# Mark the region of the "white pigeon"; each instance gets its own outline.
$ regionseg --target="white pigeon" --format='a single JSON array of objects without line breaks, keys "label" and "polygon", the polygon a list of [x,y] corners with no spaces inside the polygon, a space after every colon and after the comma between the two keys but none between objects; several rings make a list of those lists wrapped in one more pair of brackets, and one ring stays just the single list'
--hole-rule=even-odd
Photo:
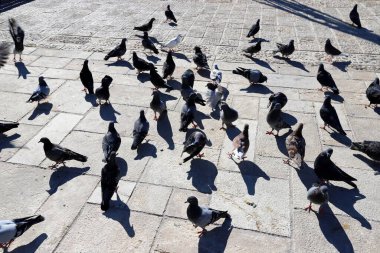
[{"label": "white pigeon", "polygon": [[212,83],[207,83],[208,91],[207,89],[206,96],[206,100],[207,104],[211,107],[212,110],[214,110],[220,102],[223,95],[223,88],[221,85]]},{"label": "white pigeon", "polygon": [[214,64],[214,68],[213,69],[210,73],[210,79],[216,84],[220,84],[222,80],[222,73],[219,69],[217,64]]},{"label": "white pigeon", "polygon": [[182,41],[183,37],[184,36],[180,34],[178,35],[174,38],[170,40],[164,44],[162,44],[162,48],[168,48],[171,50],[169,51],[174,51],[174,47],[175,49]]}]

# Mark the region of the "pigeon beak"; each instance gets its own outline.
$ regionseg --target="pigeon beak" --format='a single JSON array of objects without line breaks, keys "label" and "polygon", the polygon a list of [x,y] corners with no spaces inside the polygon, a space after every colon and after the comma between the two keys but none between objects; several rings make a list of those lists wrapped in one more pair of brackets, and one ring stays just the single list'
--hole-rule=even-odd
[{"label": "pigeon beak", "polygon": [[183,202],[186,203],[190,203],[187,201]]},{"label": "pigeon beak", "polygon": [[271,102],[269,102],[267,106],[268,109],[271,104]]},{"label": "pigeon beak", "polygon": [[37,142],[40,143],[41,143],[41,141]]}]

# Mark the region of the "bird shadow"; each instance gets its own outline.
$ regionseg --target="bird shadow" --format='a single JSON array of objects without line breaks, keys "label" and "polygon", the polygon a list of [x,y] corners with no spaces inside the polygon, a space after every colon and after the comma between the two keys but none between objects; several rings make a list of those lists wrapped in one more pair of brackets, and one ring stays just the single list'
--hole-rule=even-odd
[{"label": "bird shadow", "polygon": [[178,25],[176,23],[172,22],[168,23],[168,25],[172,27],[176,27]]},{"label": "bird shadow", "polygon": [[98,104],[96,100],[97,100],[96,96],[94,94],[90,94],[86,93],[85,97],[85,101],[91,103],[93,107],[96,107]]},{"label": "bird shadow", "polygon": [[219,120],[220,118],[220,113],[221,111],[219,105],[217,105],[214,110],[211,111],[210,116],[212,118],[216,120]]},{"label": "bird shadow", "polygon": [[346,146],[347,147],[349,147],[351,144],[352,143],[351,139],[347,136],[341,134],[335,131],[331,132],[333,133],[330,133],[331,138],[332,138],[338,142]]},{"label": "bird shadow", "polygon": [[192,159],[191,162],[190,166],[190,170],[187,172],[188,176],[187,175],[187,180],[192,180],[192,184],[198,192],[210,194],[217,189],[215,185],[215,180],[218,173],[217,168],[213,163],[207,160],[201,159]]},{"label": "bird shadow", "polygon": [[221,226],[215,228],[211,230],[206,232],[205,234],[200,237],[198,244],[198,253],[213,252],[224,252],[227,245],[228,240],[233,229],[232,223],[232,219],[230,218],[225,218],[224,221]]},{"label": "bird shadow", "polygon": [[160,97],[163,102],[171,101],[173,100],[177,100],[178,98],[168,94],[161,92],[160,93]]},{"label": "bird shadow", "polygon": [[257,180],[261,177],[269,182],[270,178],[258,165],[257,165],[251,161],[246,160],[242,161],[239,163],[237,163],[233,160],[238,167],[245,183],[247,188],[247,193],[250,195],[255,195],[255,187]]},{"label": "bird shadow", "polygon": [[31,74],[23,62],[16,62],[15,65],[18,70],[18,78],[22,77],[23,79],[27,79],[27,75],[30,74]]},{"label": "bird shadow", "polygon": [[139,73],[137,76],[137,79],[142,83],[144,83],[148,81],[150,81],[150,74],[142,72],[143,73]]},{"label": "bird shadow", "polygon": [[152,144],[151,144],[147,141],[138,146],[137,150],[137,154],[134,160],[140,160],[146,157],[150,157],[156,158],[157,156],[157,148]]},{"label": "bird shadow", "polygon": [[29,243],[18,247],[14,249],[10,252],[6,249],[5,248],[4,253],[8,253],[6,252],[13,253],[32,252],[36,252],[37,250],[40,246],[48,237],[49,236],[45,233],[42,233],[32,241]]},{"label": "bird shadow", "polygon": [[104,64],[107,65],[109,67],[126,67],[130,69],[131,70],[135,68],[131,65],[131,63],[125,60],[120,60],[110,63]]},{"label": "bird shadow", "polygon": [[197,73],[202,77],[207,78],[209,79],[210,77],[210,70],[208,69],[200,68],[202,69],[198,69]]},{"label": "bird shadow", "polygon": [[35,0],[17,0],[15,1],[0,1],[0,13],[5,12],[17,7],[34,1]]},{"label": "bird shadow", "polygon": [[120,198],[118,194],[116,194],[118,200],[114,201],[111,200],[112,206],[116,206],[118,208],[111,208],[104,212],[103,211],[103,215],[120,223],[120,224],[124,229],[127,233],[129,237],[134,237],[135,235],[135,231],[133,225],[131,225],[130,221],[130,217],[131,211],[127,205]]},{"label": "bird shadow", "polygon": [[316,214],[319,224],[322,233],[328,242],[336,248],[338,252],[353,253],[354,251],[352,244],[346,233],[344,229],[335,215],[332,211],[329,205],[325,205],[323,209],[323,214],[317,213]]},{"label": "bird shadow", "polygon": [[112,105],[112,104],[108,103],[110,104],[101,104],[99,110],[100,116],[104,121],[108,121],[117,122],[116,114],[118,115],[122,115],[114,109]]},{"label": "bird shadow", "polygon": [[270,94],[274,92],[266,86],[261,84],[254,84],[252,85],[251,85],[246,88],[240,89],[240,91],[245,91],[247,93],[251,93],[266,94]]},{"label": "bird shadow", "polygon": [[9,136],[5,135],[0,133],[0,151],[7,148],[12,148],[16,147],[15,145],[11,143],[13,141],[19,138],[21,135],[17,133],[15,133]]},{"label": "bird shadow", "polygon": [[302,63],[298,61],[292,60],[288,58],[275,55],[276,56],[272,56],[277,59],[283,60],[290,65],[294,67],[304,71],[307,72],[311,72],[307,69],[306,69],[305,65]]},{"label": "bird shadow", "polygon": [[48,192],[50,196],[57,192],[58,188],[74,178],[84,174],[85,173],[91,168],[89,167],[82,168],[72,167],[61,167],[53,171],[50,177],[49,183],[50,189],[46,191]]},{"label": "bird shadow", "polygon": [[128,164],[127,163],[125,159],[124,161],[124,159],[120,157],[116,157],[116,162],[119,167],[120,171],[120,177],[123,177],[127,175],[128,168]]},{"label": "bird shadow", "polygon": [[279,136],[278,136],[275,138],[277,146],[280,152],[287,157],[288,156],[288,152],[286,146],[286,139],[292,132],[293,131],[289,131]]},{"label": "bird shadow", "polygon": [[53,105],[49,102],[44,102],[46,103],[37,104],[36,108],[34,109],[32,113],[28,118],[28,120],[33,120],[39,116],[43,114],[48,115],[49,115],[52,109]]},{"label": "bird shadow", "polygon": [[173,133],[172,128],[168,115],[167,111],[164,111],[160,116],[157,122],[157,131],[159,135],[160,136],[165,140],[168,145],[168,149],[173,150],[174,150],[175,145],[173,139]]},{"label": "bird shadow", "polygon": [[313,168],[309,167],[310,166],[306,163],[304,162],[303,161],[300,169],[295,169],[296,172],[300,180],[303,184],[305,187],[306,191],[311,188],[313,184],[319,182],[319,180],[314,171]]},{"label": "bird shadow", "polygon": [[170,85],[173,89],[174,90],[181,90],[182,85],[181,82],[180,82],[176,80],[172,79],[173,80],[169,80],[167,81],[168,85]]},{"label": "bird shadow", "polygon": [[285,122],[286,122],[290,125],[292,126],[296,124],[297,124],[298,121],[297,118],[296,118],[290,114],[283,112],[282,111],[282,116]]},{"label": "bird shadow", "polygon": [[354,156],[365,163],[371,168],[375,171],[375,175],[379,175],[380,173],[380,163],[374,161],[366,157],[361,154],[353,154],[353,156]]},{"label": "bird shadow", "polygon": [[197,124],[199,128],[203,130],[204,128],[205,130],[202,120],[206,119],[210,119],[210,116],[205,114],[202,112],[197,110],[195,114],[195,120],[194,120]]},{"label": "bird shadow", "polygon": [[380,107],[376,107],[374,110],[374,112],[380,115]]},{"label": "bird shadow", "polygon": [[353,207],[357,201],[367,198],[362,194],[361,194],[357,188],[349,189],[342,187],[330,184],[329,186],[329,202],[331,203],[336,207],[361,223],[361,226],[366,228],[370,230],[373,228],[372,227],[368,220]]},{"label": "bird shadow", "polygon": [[264,42],[269,42],[271,41],[263,38],[256,37],[254,38],[248,42],[250,43],[254,43],[259,41]]},{"label": "bird shadow", "polygon": [[177,58],[178,59],[182,59],[188,62],[191,62],[189,58],[184,54],[183,53],[173,52],[172,55],[173,56]]},{"label": "bird shadow", "polygon": [[239,128],[235,127],[229,127],[226,129],[226,133],[229,139],[232,140],[238,135],[242,132],[241,131]]},{"label": "bird shadow", "polygon": [[256,58],[253,57],[249,55],[244,54],[242,54],[246,57],[250,59],[256,64],[268,69],[272,71],[272,72],[276,72],[270,65],[269,63],[260,59]]},{"label": "bird shadow", "polygon": [[155,64],[157,64],[158,61],[161,61],[161,58],[158,57],[153,55],[150,55],[146,57],[147,59],[148,60],[154,63]]},{"label": "bird shadow", "polygon": [[342,95],[336,94],[330,91],[326,91],[324,94],[326,95],[324,96],[328,95],[332,98],[331,99],[337,102],[343,103],[344,102],[344,98],[341,96]]},{"label": "bird shadow", "polygon": [[350,61],[344,61],[340,62],[333,62],[332,65],[337,68],[343,72],[347,72],[348,65],[349,66],[352,62]]}]

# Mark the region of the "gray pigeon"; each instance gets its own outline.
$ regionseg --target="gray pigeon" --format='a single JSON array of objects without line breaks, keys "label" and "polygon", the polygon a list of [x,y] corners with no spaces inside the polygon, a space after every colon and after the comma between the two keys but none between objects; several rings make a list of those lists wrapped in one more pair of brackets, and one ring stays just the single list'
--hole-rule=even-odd
[{"label": "gray pigeon", "polygon": [[281,109],[285,106],[288,100],[285,94],[281,92],[279,92],[272,94],[269,98],[269,102],[267,106],[268,109],[270,106],[270,110],[273,109],[273,108],[276,103],[279,103],[281,105]]},{"label": "gray pigeon", "polygon": [[196,95],[194,92],[185,103],[182,108],[181,111],[180,126],[179,131],[186,132],[188,129],[189,124],[192,123],[194,128],[198,127],[197,126],[194,122],[195,115],[196,111],[195,101]]},{"label": "gray pigeon", "polygon": [[326,126],[332,127],[333,128],[341,134],[346,136],[346,134],[342,127],[338,116],[335,109],[331,104],[331,98],[330,96],[326,96],[323,104],[320,110],[320,115],[322,119],[324,122],[324,126],[320,128],[326,130]]},{"label": "gray pigeon", "polygon": [[223,94],[223,88],[220,84],[216,83],[217,84],[213,83],[209,82],[211,83],[207,83],[206,86],[208,88],[206,94],[206,103],[210,106],[213,111],[221,101]]},{"label": "gray pigeon", "polygon": [[87,157],[71,150],[52,143],[51,142],[48,138],[45,137],[41,138],[39,142],[44,144],[43,148],[46,156],[48,158],[56,163],[49,167],[54,168],[58,166],[56,165],[63,164],[65,167],[65,161],[70,160],[74,160],[82,162],[86,162],[87,161]]},{"label": "gray pigeon", "polygon": [[247,124],[244,125],[244,130],[238,135],[233,139],[233,150],[229,153],[228,154],[231,159],[233,155],[239,159],[243,160],[247,157],[245,156],[248,151],[250,145],[249,136],[249,125]]},{"label": "gray pigeon", "polygon": [[152,64],[150,67],[150,79],[151,83],[155,86],[155,89],[164,88],[165,88],[170,91],[171,90],[174,88],[167,84],[167,83],[158,73],[156,69]]},{"label": "gray pigeon", "polygon": [[184,144],[184,147],[181,156],[182,158],[183,153],[186,152],[191,155],[183,159],[183,163],[184,163],[196,156],[200,158],[204,156],[203,152],[202,154],[200,153],[204,147],[207,141],[207,137],[206,137],[205,133],[199,130],[194,132],[189,136]]},{"label": "gray pigeon", "polygon": [[135,121],[134,125],[133,134],[133,142],[131,148],[132,150],[136,150],[141,144],[142,142],[148,134],[149,128],[149,123],[146,118],[145,115],[144,110],[142,110],[141,109],[139,118]]},{"label": "gray pigeon", "polygon": [[152,94],[153,98],[151,102],[150,103],[150,108],[154,111],[155,117],[154,115],[154,120],[158,120],[157,113],[161,114],[160,115],[159,117],[161,116],[163,112],[167,111],[166,103],[165,102],[161,100],[160,96],[160,92],[158,90],[154,90]]},{"label": "gray pigeon", "polygon": [[359,14],[357,10],[357,4],[355,4],[349,15],[350,19],[354,25],[355,24],[357,27],[358,28],[362,28],[360,19]]},{"label": "gray pigeon", "polygon": [[110,103],[109,99],[110,97],[109,87],[111,84],[113,80],[111,76],[106,75],[102,80],[101,83],[101,87],[100,87],[95,90],[95,94],[100,105],[101,105],[101,101],[105,99],[106,103]]},{"label": "gray pigeon", "polygon": [[374,160],[380,162],[380,142],[378,141],[364,141],[362,142],[352,142],[351,147],[349,147],[353,150],[357,150],[364,153]]},{"label": "gray pigeon", "polygon": [[195,97],[195,103],[199,104],[203,106],[207,105],[206,104],[206,102],[203,98],[202,95],[192,88],[192,86],[190,86],[186,83],[188,82],[183,82],[181,86],[181,94],[184,101],[188,101],[189,97],[193,94],[195,94],[194,99]]},{"label": "gray pigeon", "polygon": [[375,78],[375,79],[369,86],[366,91],[366,95],[370,103],[364,107],[368,107],[372,108],[372,104],[375,104],[375,109],[377,106],[377,104],[380,104],[380,87],[379,78]]},{"label": "gray pigeon", "polygon": [[334,80],[329,72],[324,69],[324,65],[322,64],[320,64],[318,69],[317,78],[318,82],[321,84],[322,88],[318,90],[325,92],[329,87],[333,92],[335,94],[339,94],[339,89],[338,89]]},{"label": "gray pigeon", "polygon": [[246,37],[248,38],[249,37],[253,37],[253,39],[258,32],[259,32],[260,28],[260,19],[258,19],[256,23],[252,25],[252,26],[249,31]]},{"label": "gray pigeon", "polygon": [[300,168],[304,159],[306,143],[304,138],[302,134],[303,126],[301,122],[297,127],[286,139],[286,147],[289,157],[288,159],[284,160],[284,163],[289,164],[291,160],[292,161],[296,164],[298,168]]},{"label": "gray pigeon", "polygon": [[21,56],[24,49],[24,39],[25,35],[24,31],[18,24],[15,19],[11,18],[7,21],[9,21],[9,30],[15,45],[14,52],[14,61],[16,61],[16,54],[20,54],[19,61],[23,61],[22,60]]},{"label": "gray pigeon", "polygon": [[2,134],[14,128],[17,128],[19,125],[19,123],[15,122],[0,121],[0,133]]},{"label": "gray pigeon", "polygon": [[249,80],[250,84],[253,84],[267,82],[267,77],[264,75],[263,75],[261,71],[252,69],[247,69],[240,67],[236,68],[238,69],[232,71],[234,75],[235,74],[240,75],[244,77]]},{"label": "gray pigeon", "polygon": [[324,182],[325,181],[342,181],[354,187],[355,188],[357,188],[357,185],[351,181],[357,181],[357,180],[346,173],[337,166],[331,160],[331,156],[333,152],[333,149],[329,148],[328,149],[320,153],[316,159],[314,163],[314,170],[319,179]]},{"label": "gray pigeon", "polygon": [[257,53],[260,52],[261,48],[261,45],[262,41],[261,40],[259,41],[255,44],[247,48],[242,50],[244,52],[248,54],[252,57],[252,55]]},{"label": "gray pigeon", "polygon": [[222,101],[220,117],[222,121],[222,126],[220,129],[220,130],[222,129],[226,130],[226,128],[224,128],[224,125],[226,125],[226,127],[234,127],[234,125],[232,123],[238,119],[238,112],[234,109],[230,107],[227,103],[223,102]]},{"label": "gray pigeon", "polygon": [[39,104],[41,100],[45,99],[49,94],[50,93],[50,89],[43,77],[39,77],[39,84],[37,88],[30,97],[27,102],[33,102],[37,101],[38,103]]},{"label": "gray pigeon", "polygon": [[328,192],[328,188],[326,185],[314,184],[313,184],[311,188],[308,190],[307,194],[307,198],[310,202],[309,206],[308,206],[304,209],[307,210],[310,212],[311,210],[315,212],[312,208],[312,204],[314,203],[315,204],[321,205],[328,202],[329,198]]},{"label": "gray pigeon", "polygon": [[116,57],[119,59],[117,60],[122,60],[121,56],[122,57],[125,54],[127,49],[126,48],[126,43],[127,39],[125,38],[123,38],[120,44],[120,45],[117,46],[106,55],[104,59],[105,60],[107,61],[109,58]]},{"label": "gray pigeon", "polygon": [[207,69],[209,69],[209,65],[208,64],[206,55],[202,52],[200,47],[196,46],[195,48],[194,46],[195,53],[193,57],[193,61],[196,65],[196,68],[197,70],[202,68]]},{"label": "gray pigeon", "polygon": [[3,43],[1,44],[0,45],[0,68],[4,66],[7,61],[9,57],[9,45],[5,44],[7,43]]},{"label": "gray pigeon", "polygon": [[[271,131],[267,131],[266,134],[278,136],[280,130],[282,129],[289,128],[289,130],[291,130],[291,126],[286,122],[284,120],[282,117],[281,104],[278,103],[274,105],[273,109],[272,109],[268,112],[267,117],[266,119],[271,128]],[[276,130],[277,132],[277,134],[275,135],[272,130]]]},{"label": "gray pigeon", "polygon": [[10,245],[16,238],[20,236],[25,232],[31,227],[34,225],[39,223],[45,220],[43,216],[39,215],[32,215],[34,216],[29,216],[27,217],[10,220],[0,220],[0,248],[9,248]]},{"label": "gray pigeon", "polygon": [[120,179],[120,169],[116,161],[116,155],[115,151],[112,151],[109,155],[109,156],[107,160],[107,164],[102,168],[101,175],[101,189],[102,195],[101,210],[106,211],[109,209],[109,203],[115,191],[117,193],[118,183]]},{"label": "gray pigeon", "polygon": [[115,128],[114,126],[114,122],[110,122],[109,124],[107,133],[104,136],[102,142],[102,148],[104,156],[103,162],[107,162],[110,156],[111,152],[117,152],[121,144],[121,139],[119,134]]},{"label": "gray pigeon", "polygon": [[207,230],[204,228],[222,218],[226,218],[229,219],[231,218],[227,211],[221,211],[213,209],[207,207],[203,207],[198,205],[198,200],[195,196],[190,196],[185,203],[189,203],[189,205],[187,209],[187,215],[188,219],[192,222],[195,227],[201,227],[202,231],[198,232],[200,238]]},{"label": "gray pigeon", "polygon": [[276,43],[278,50],[276,50],[273,52],[274,54],[279,53],[284,57],[284,56],[288,58],[295,50],[294,44],[294,40],[290,40],[289,44],[286,44]]}]

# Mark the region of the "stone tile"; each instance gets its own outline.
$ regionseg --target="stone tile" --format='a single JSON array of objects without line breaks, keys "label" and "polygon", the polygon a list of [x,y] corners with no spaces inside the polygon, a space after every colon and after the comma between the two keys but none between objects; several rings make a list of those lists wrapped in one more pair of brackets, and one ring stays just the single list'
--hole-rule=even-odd
[{"label": "stone tile", "polygon": [[[34,105],[30,103],[24,103],[29,99],[30,95],[20,94],[5,92],[0,92],[0,97],[2,98],[0,101],[0,110],[1,120],[11,121],[15,121],[15,122],[19,121],[22,117],[30,111],[32,110],[32,108],[36,105]],[[17,106],[19,105],[23,104],[22,105],[24,106]]]},{"label": "stone tile", "polygon": [[38,48],[30,54],[34,55],[38,55],[52,57],[62,57],[75,58],[84,59],[88,58],[91,54],[91,52],[78,51],[70,50],[60,50],[50,49]]},{"label": "stone tile", "polygon": [[258,116],[258,110],[260,101],[259,98],[249,98],[249,99],[245,96],[234,96],[233,99],[233,103],[232,101],[231,107],[238,111],[239,113],[240,118],[243,118],[257,120]]},{"label": "stone tile", "polygon": [[[283,110],[287,111],[305,113],[313,113],[315,112],[314,108],[314,104],[312,102],[299,100],[292,100],[288,99],[288,101]],[[260,108],[268,108],[268,102],[269,102],[268,98],[261,98],[260,101]]]},{"label": "stone tile", "polygon": [[6,74],[14,76],[16,78],[22,79],[26,79],[29,77],[37,77],[41,75],[41,74],[47,70],[43,67],[39,67],[25,66],[25,64],[17,62],[13,65],[5,65],[5,66],[1,68],[0,74]]},{"label": "stone tile", "polygon": [[37,59],[37,60],[30,64],[30,66],[44,67],[49,68],[55,68],[57,69],[65,67],[71,60],[71,58],[63,58],[51,57],[41,56],[41,57]]},{"label": "stone tile", "polygon": [[[38,77],[30,77],[26,79],[18,78],[13,75],[9,75],[3,74],[1,77],[2,81],[8,85],[2,85],[0,88],[1,91],[10,92],[22,93],[26,93],[30,94],[28,98],[26,99],[28,99],[33,92],[38,86]],[[45,80],[49,86],[50,90],[51,94],[52,93],[60,86],[65,82],[65,80],[59,79],[50,79],[46,78]]]},{"label": "stone tile", "polygon": [[54,143],[59,143],[71,130],[79,121],[82,117],[78,115],[60,113],[44,127],[42,128],[40,132],[24,145],[24,147],[17,152],[8,162],[27,164],[32,165],[38,165],[45,159],[45,155],[43,149],[43,145],[38,141],[43,137],[47,137]]},{"label": "stone tile", "polygon": [[19,122],[20,123],[28,124],[29,125],[44,126],[58,114],[58,112],[56,112],[52,111],[53,107],[53,104],[49,102],[50,99],[46,101],[39,104],[35,104],[35,106],[34,110],[24,116]]},{"label": "stone tile", "polygon": [[75,80],[79,78],[79,73],[78,71],[62,69],[56,69],[50,68],[48,69],[42,73],[43,76],[49,78],[67,79],[71,80]]},{"label": "stone tile", "polygon": [[[349,117],[349,120],[352,127],[353,133],[354,131],[355,139],[356,141],[371,140],[379,140],[380,138],[380,133],[376,129],[372,127],[368,127],[369,120],[365,118],[363,118]],[[380,120],[376,119],[370,119],[371,124],[375,126],[379,124]]]}]

